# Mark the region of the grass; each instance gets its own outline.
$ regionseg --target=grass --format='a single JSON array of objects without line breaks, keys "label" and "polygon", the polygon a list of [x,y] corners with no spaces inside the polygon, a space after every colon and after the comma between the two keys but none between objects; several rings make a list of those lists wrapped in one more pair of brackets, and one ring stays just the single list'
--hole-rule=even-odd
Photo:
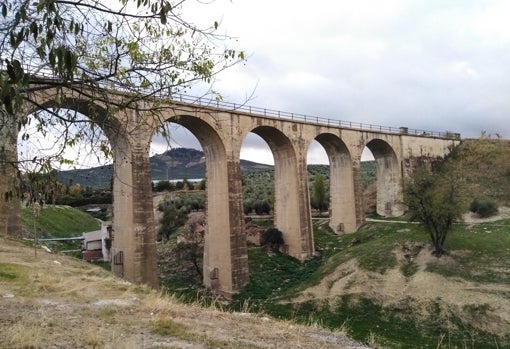
[{"label": "grass", "polygon": [[[384,307],[376,301],[359,295],[344,295],[332,300],[324,301],[312,300],[297,304],[289,302],[298,292],[319,283],[324,277],[330,274],[341,264],[357,257],[360,267],[368,271],[382,274],[398,265],[393,250],[406,241],[428,244],[428,236],[419,225],[406,223],[368,223],[356,233],[340,237],[330,232],[324,220],[314,220],[315,242],[319,255],[310,260],[302,262],[281,254],[268,255],[259,248],[249,248],[250,282],[235,298],[232,307],[237,310],[248,301],[251,308],[281,319],[290,319],[306,324],[317,322],[331,329],[346,328],[349,335],[363,342],[375,341],[384,347],[400,348],[501,348],[510,344],[510,337],[499,337],[477,328],[476,321],[472,323],[460,317],[456,310],[448,308],[442,303],[431,300],[425,316],[418,318],[411,304],[401,307]],[[452,258],[456,263],[455,267],[433,261],[427,266],[427,270],[449,277],[458,277],[470,281],[489,283],[508,283],[510,270],[510,220],[493,223],[482,224],[471,227],[458,224],[446,240],[447,258]],[[412,277],[418,270],[418,264],[412,260],[400,266],[403,276]],[[466,306],[462,311],[481,316],[481,311],[488,313],[487,304]]]},{"label": "grass", "polygon": [[26,267],[18,264],[6,263],[0,263],[0,282],[25,282],[27,277],[27,271]]},{"label": "grass", "polygon": [[[433,300],[428,305],[426,317],[417,318],[412,306],[399,307],[383,306],[378,302],[365,296],[348,294],[326,301],[311,300],[298,304],[293,304],[289,301],[299,292],[319,283],[341,264],[355,257],[361,269],[381,274],[399,265],[393,250],[404,241],[427,243],[428,237],[421,227],[415,224],[388,222],[369,222],[356,233],[342,236],[335,235],[328,229],[327,220],[314,219],[315,243],[317,254],[314,258],[303,262],[282,254],[269,255],[258,247],[249,247],[250,283],[238,294],[230,305],[220,305],[224,309],[265,313],[277,318],[296,321],[305,324],[317,323],[332,329],[343,329],[355,339],[393,348],[501,348],[510,344],[510,337],[497,337],[472,325],[454,311]],[[510,220],[469,226],[464,224],[457,225],[446,240],[447,257],[455,264],[430,262],[427,266],[427,271],[479,283],[510,283]],[[174,279],[173,289],[182,288],[182,299],[190,303],[199,303],[212,306],[218,303],[210,294],[190,285],[190,280]],[[167,332],[178,338],[187,339],[190,332],[164,317],[155,319],[151,326],[154,333]],[[0,281],[13,283],[23,279],[26,271],[21,267],[5,263],[0,265]],[[30,286],[37,293],[62,292],[59,279],[49,278],[39,278]],[[461,310],[475,320],[491,312],[489,304],[468,304]],[[418,271],[418,265],[413,261],[401,265],[400,272],[409,279]],[[212,343],[218,346],[226,345],[216,339],[211,341],[206,335],[196,339],[202,343]],[[97,315],[103,318],[114,317],[107,309]],[[52,209],[64,210],[68,208],[47,208],[50,217]],[[272,225],[268,219],[262,223],[267,226]],[[46,228],[50,225],[44,222],[40,224]]]},{"label": "grass", "polygon": [[[59,238],[66,237],[78,236],[85,232],[92,231],[100,229],[100,222],[96,219],[86,213],[68,206],[44,205],[40,212],[36,217],[35,224],[39,238],[46,237],[55,237]],[[22,217],[23,227],[29,232],[31,236],[34,236],[34,213],[31,207],[25,207],[22,211]]]},{"label": "grass", "polygon": [[427,271],[435,272],[448,277],[459,277],[466,280],[483,283],[510,283],[510,219],[491,223],[487,223],[471,226],[461,225],[457,225],[447,238],[445,245],[449,257],[455,261],[455,268],[439,264],[428,264]]}]

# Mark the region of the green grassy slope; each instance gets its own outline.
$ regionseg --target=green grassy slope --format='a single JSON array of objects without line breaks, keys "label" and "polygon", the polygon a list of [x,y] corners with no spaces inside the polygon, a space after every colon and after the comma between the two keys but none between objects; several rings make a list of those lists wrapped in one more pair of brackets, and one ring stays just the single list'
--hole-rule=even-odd
[{"label": "green grassy slope", "polygon": [[[35,226],[39,238],[46,237],[66,237],[79,236],[84,232],[92,231],[100,229],[100,222],[96,219],[84,212],[68,206],[44,205],[40,212],[36,215]],[[34,213],[33,209],[29,207],[25,207],[22,211],[22,216],[23,228],[33,236],[34,234]]]}]

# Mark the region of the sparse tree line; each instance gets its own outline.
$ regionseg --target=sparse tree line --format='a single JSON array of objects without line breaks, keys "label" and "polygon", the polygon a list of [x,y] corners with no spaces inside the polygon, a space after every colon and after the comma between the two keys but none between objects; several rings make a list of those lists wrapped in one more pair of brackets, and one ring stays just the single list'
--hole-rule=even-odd
[{"label": "sparse tree line", "polygon": [[191,182],[186,179],[181,180],[183,181],[176,181],[160,180],[156,182],[152,182],[152,190],[156,192],[170,191],[191,190],[205,190],[206,186],[206,181],[207,180],[203,179],[199,182]]}]

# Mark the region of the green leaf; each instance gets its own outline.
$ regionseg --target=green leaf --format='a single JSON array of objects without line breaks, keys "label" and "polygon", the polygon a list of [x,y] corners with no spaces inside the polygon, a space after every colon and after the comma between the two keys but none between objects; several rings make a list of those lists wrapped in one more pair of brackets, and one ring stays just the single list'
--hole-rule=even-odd
[{"label": "green leaf", "polygon": [[35,21],[31,23],[30,27],[30,31],[33,35],[35,41],[36,40],[38,36],[39,28],[36,22]]},{"label": "green leaf", "polygon": [[2,14],[4,18],[7,16],[7,7],[5,3],[3,3],[2,6]]},{"label": "green leaf", "polygon": [[49,56],[48,57],[50,65],[52,68],[55,67],[55,50],[53,49],[51,49],[49,53]]},{"label": "green leaf", "polygon": [[166,25],[167,21],[166,11],[163,7],[160,12],[160,19],[162,24],[165,25]]}]

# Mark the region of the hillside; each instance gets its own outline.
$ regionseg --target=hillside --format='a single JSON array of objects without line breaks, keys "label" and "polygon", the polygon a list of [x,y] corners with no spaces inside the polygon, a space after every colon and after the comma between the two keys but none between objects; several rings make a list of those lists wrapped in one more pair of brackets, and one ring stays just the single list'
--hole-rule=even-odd
[{"label": "hillside", "polygon": [[79,236],[84,232],[92,231],[100,229],[100,222],[88,214],[80,210],[68,206],[50,205],[44,205],[42,209],[35,213],[35,220],[34,217],[34,210],[30,207],[26,207],[22,209],[22,215],[23,229],[30,236],[34,236],[35,228],[39,238],[50,237],[60,238],[64,237]]},{"label": "hillside", "polygon": [[195,349],[218,348],[246,349],[269,348],[337,348],[356,349],[369,348],[347,338],[340,332],[329,331],[316,326],[305,326],[286,321],[275,321],[261,314],[242,312],[224,312],[222,303],[215,302],[205,309],[197,304],[185,305],[173,297],[157,291],[134,285],[114,277],[103,269],[69,257],[47,253],[40,250],[36,257],[32,248],[4,237],[0,237],[0,326],[0,348],[10,349],[21,348],[114,348],[137,349],[186,348]]},{"label": "hillside", "polygon": [[[229,309],[241,310],[249,303],[250,309],[283,319],[291,318],[304,324],[319,323],[326,327],[343,331],[356,340],[381,348],[445,348],[510,348],[510,249],[510,208],[502,207],[498,216],[482,220],[466,213],[466,223],[457,225],[446,241],[447,254],[441,258],[432,256],[427,235],[420,226],[404,221],[370,221],[356,233],[340,236],[330,232],[327,219],[313,219],[317,257],[302,262],[284,255],[270,253],[259,247],[251,245],[248,249],[250,282],[234,299]],[[158,246],[162,284],[177,295],[194,301],[201,288],[191,277],[194,273],[191,261],[177,259],[178,252],[169,243]],[[264,225],[268,224],[262,219],[257,221]]]},{"label": "hillside", "polygon": [[465,176],[470,186],[470,190],[473,197],[494,199],[497,203],[510,205],[510,140],[483,138],[479,139],[470,139],[464,140],[460,146],[452,153],[448,160],[456,163],[461,173]]},{"label": "hillside", "polygon": [[[292,318],[307,323],[314,321],[331,328],[341,329],[357,340],[370,343],[379,348],[510,348],[510,208],[502,205],[510,200],[510,147],[507,141],[482,139],[465,141],[448,159],[469,184],[469,193],[473,198],[480,197],[498,201],[499,213],[493,217],[482,219],[466,211],[464,222],[457,223],[445,242],[446,255],[440,258],[432,257],[428,236],[423,227],[403,219],[369,220],[357,233],[340,236],[333,234],[327,226],[327,220],[313,219],[317,257],[303,263],[279,254],[269,254],[254,245],[249,247],[250,282],[235,299],[234,307],[240,308],[244,302],[249,302],[253,308],[278,318]],[[175,292],[180,292],[190,281],[177,274],[166,279],[164,284]],[[317,167],[314,173],[324,173],[325,168]],[[196,288],[190,287],[190,295],[196,292]],[[261,225],[267,226],[272,224],[262,220]]]},{"label": "hillside", "polygon": [[[203,152],[198,150],[186,148],[174,148],[162,154],[155,155],[150,158],[152,177],[153,180],[164,180],[205,178],[205,160]],[[106,165],[87,169],[79,169],[59,172],[59,181],[65,184],[79,184],[83,187],[107,188],[111,185],[112,173],[112,165]],[[246,160],[241,160],[241,170],[244,172],[249,172],[265,170],[271,170],[273,166],[258,163]]]}]

